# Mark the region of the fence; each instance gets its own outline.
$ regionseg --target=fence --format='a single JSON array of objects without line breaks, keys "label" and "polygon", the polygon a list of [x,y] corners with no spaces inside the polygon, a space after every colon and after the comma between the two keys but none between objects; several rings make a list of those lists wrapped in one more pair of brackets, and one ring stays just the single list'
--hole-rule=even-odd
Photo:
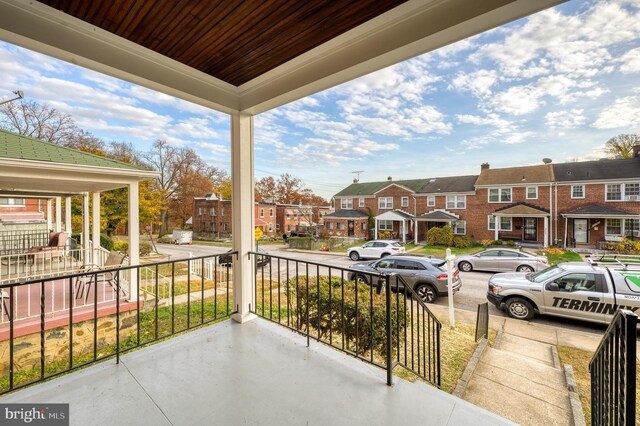
[{"label": "fence", "polygon": [[46,246],[49,242],[49,231],[45,230],[10,230],[0,231],[0,255],[15,253],[26,252],[31,248],[37,246]]},{"label": "fence", "polygon": [[441,324],[411,287],[398,275],[385,275],[375,272],[358,271],[311,262],[257,253],[250,253],[256,264],[251,311],[257,315],[301,334],[307,338],[321,342],[373,365],[387,370],[387,383],[391,384],[392,370],[400,365],[437,386],[441,384],[440,343]]},{"label": "fence", "polygon": [[638,317],[630,311],[620,310],[614,316],[589,365],[591,380],[591,425],[635,425],[636,409],[636,329],[638,322]]},{"label": "fence", "polygon": [[486,303],[479,304],[477,308],[477,314],[475,334],[475,340],[476,342],[483,338],[488,338],[489,320],[488,306],[488,302],[484,302]]}]

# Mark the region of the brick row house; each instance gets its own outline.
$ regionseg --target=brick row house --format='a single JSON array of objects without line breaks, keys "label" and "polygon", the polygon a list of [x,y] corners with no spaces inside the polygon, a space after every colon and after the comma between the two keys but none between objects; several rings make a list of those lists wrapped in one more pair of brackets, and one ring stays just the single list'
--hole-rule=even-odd
[{"label": "brick row house", "polygon": [[[428,230],[435,226],[451,224],[456,235],[467,235],[476,240],[491,239],[513,240],[520,243],[546,247],[552,244],[563,246],[595,246],[602,242],[640,237],[640,147],[636,147],[632,159],[606,159],[594,161],[562,163],[492,169],[488,163],[482,164],[479,175],[444,177],[395,181],[390,177],[384,182],[355,182],[335,195],[335,212],[325,216],[325,228],[331,236],[362,238],[376,238],[383,235],[407,241],[424,241]],[[374,229],[368,229],[370,222]]]},{"label": "brick row house", "polygon": [[[274,236],[298,230],[302,227],[324,224],[324,216],[332,210],[330,206],[309,206],[277,203],[269,201],[255,202],[255,226],[261,228],[264,234]],[[232,213],[231,200],[225,200],[216,194],[207,194],[203,197],[195,197],[192,220],[194,233],[219,237],[225,237],[232,234]]]}]

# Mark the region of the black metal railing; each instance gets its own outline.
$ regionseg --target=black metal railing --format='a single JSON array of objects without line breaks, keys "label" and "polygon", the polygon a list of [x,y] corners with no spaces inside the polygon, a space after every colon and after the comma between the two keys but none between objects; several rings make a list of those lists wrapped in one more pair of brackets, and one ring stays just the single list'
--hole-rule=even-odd
[{"label": "black metal railing", "polygon": [[488,306],[488,302],[484,302],[486,303],[478,304],[477,311],[476,325],[475,334],[475,340],[476,342],[483,338],[488,338],[489,320]]},{"label": "black metal railing", "polygon": [[620,310],[614,316],[589,365],[591,380],[591,425],[635,425],[636,408],[636,329],[638,322],[638,317],[630,311]]},{"label": "black metal railing", "polygon": [[[7,344],[8,348],[0,358],[0,395],[113,357],[118,363],[121,354],[183,332],[229,317],[234,313],[230,296],[230,263],[220,265],[219,256],[237,256],[237,252],[222,255],[211,255],[117,268],[103,269],[0,285],[2,297],[2,312],[8,319],[0,328],[0,344]],[[34,311],[28,318],[18,319],[18,311],[28,308]],[[25,347],[29,347],[30,354],[19,352]],[[39,353],[33,350],[33,344],[39,346]],[[33,332],[34,327],[40,331]]]},{"label": "black metal railing", "polygon": [[440,387],[440,338],[441,324],[414,291],[399,275],[384,275],[373,270],[361,271],[301,260],[252,252],[250,256],[256,265],[251,311],[258,316],[290,329],[306,337],[308,344],[311,339],[321,342],[366,362],[387,370],[387,383],[391,384],[392,370],[399,365]]}]

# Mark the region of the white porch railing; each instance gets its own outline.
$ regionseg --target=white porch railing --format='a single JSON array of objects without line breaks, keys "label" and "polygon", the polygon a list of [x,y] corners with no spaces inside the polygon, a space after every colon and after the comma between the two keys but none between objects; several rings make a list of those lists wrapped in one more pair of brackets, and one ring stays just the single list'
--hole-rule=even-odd
[{"label": "white porch railing", "polygon": [[[145,300],[157,297],[160,299],[166,299],[171,297],[171,279],[157,272],[155,268],[147,267],[140,268],[139,285],[140,290]],[[158,287],[157,296],[155,288],[157,276]]]},{"label": "white porch railing", "polygon": [[4,254],[24,252],[28,251],[31,247],[40,246],[46,246],[49,242],[49,231],[45,230],[5,230],[0,232],[0,254]]}]

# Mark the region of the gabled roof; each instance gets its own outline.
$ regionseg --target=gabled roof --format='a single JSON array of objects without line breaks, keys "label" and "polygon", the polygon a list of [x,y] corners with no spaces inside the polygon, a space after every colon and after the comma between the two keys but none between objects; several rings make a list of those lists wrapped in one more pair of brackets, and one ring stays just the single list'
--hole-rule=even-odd
[{"label": "gabled roof", "polygon": [[402,221],[408,219],[412,219],[414,216],[411,214],[399,209],[387,211],[376,216],[377,219],[382,220]]},{"label": "gabled roof", "polygon": [[441,177],[429,179],[425,185],[416,192],[423,193],[445,193],[468,192],[473,192],[475,188],[475,185],[478,175],[468,175],[466,176],[461,176]]},{"label": "gabled roof", "polygon": [[460,218],[448,212],[439,210],[435,210],[430,212],[422,214],[420,217],[422,219],[426,219],[431,221],[440,222],[445,222],[456,221]]},{"label": "gabled roof", "polygon": [[561,215],[569,217],[573,216],[594,217],[621,216],[639,216],[638,214],[611,207],[600,205],[593,204],[585,206],[566,212],[561,213]]},{"label": "gabled roof", "polygon": [[92,154],[46,142],[33,138],[20,135],[0,129],[0,158],[4,158],[21,160],[38,161],[52,163],[73,164],[82,166],[99,167],[134,170],[144,170],[133,165]]},{"label": "gabled roof", "polygon": [[522,202],[518,202],[495,210],[495,215],[500,216],[546,216],[550,215],[549,210],[530,204]]},{"label": "gabled roof", "polygon": [[414,179],[412,180],[385,181],[375,182],[353,183],[336,194],[337,197],[344,196],[372,195],[377,192],[391,185],[399,185],[417,193],[430,179]]},{"label": "gabled roof", "polygon": [[476,186],[514,184],[525,185],[528,183],[535,183],[552,182],[554,178],[554,168],[549,164],[540,165],[513,167],[494,169],[486,169],[482,171],[476,182]]},{"label": "gabled roof", "polygon": [[640,177],[640,158],[633,158],[629,159],[605,159],[593,161],[563,163],[553,164],[555,178],[558,182],[618,179],[623,179],[636,178]]},{"label": "gabled roof", "polygon": [[359,219],[368,218],[368,215],[358,210],[352,209],[341,209],[323,216],[324,219],[330,218],[345,219]]}]

